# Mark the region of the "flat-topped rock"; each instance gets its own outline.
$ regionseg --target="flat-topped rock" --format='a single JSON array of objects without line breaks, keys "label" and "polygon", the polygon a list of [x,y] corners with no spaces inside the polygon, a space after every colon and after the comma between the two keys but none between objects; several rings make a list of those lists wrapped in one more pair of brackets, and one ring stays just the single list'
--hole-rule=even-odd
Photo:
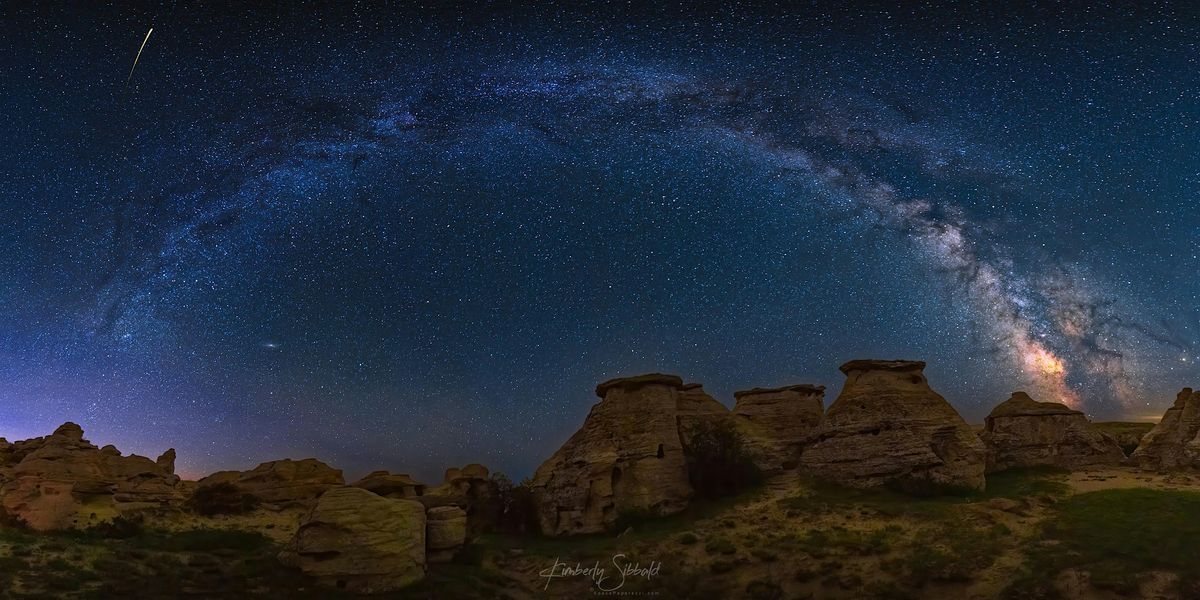
[{"label": "flat-topped rock", "polygon": [[865,359],[860,359],[847,362],[839,367],[840,371],[848,375],[852,372],[857,371],[886,371],[907,372],[911,371],[922,372],[926,365],[925,361],[891,360]]},{"label": "flat-topped rock", "polygon": [[769,475],[792,469],[798,465],[802,447],[812,440],[823,417],[824,386],[799,384],[775,388],[756,388],[735,392],[736,405],[730,414],[738,428],[743,434],[759,469]]},{"label": "flat-topped rock", "polygon": [[601,398],[605,398],[609,390],[615,388],[620,388],[631,390],[650,385],[659,385],[668,386],[678,389],[683,388],[683,379],[677,376],[658,373],[647,374],[629,377],[612,379],[598,384],[595,389],[596,395]]},{"label": "flat-topped rock", "polygon": [[825,414],[812,443],[804,448],[800,460],[802,468],[818,477],[853,487],[872,487],[886,484],[925,491],[943,488],[983,489],[987,451],[982,441],[947,401],[931,388],[923,372],[924,363],[919,361],[854,360],[844,364],[840,369],[848,376],[843,390]]},{"label": "flat-topped rock", "polygon": [[1024,392],[1014,392],[1010,398],[996,407],[986,419],[984,431],[980,435],[988,448],[988,471],[997,471],[1012,468],[1040,466],[1075,468],[1086,466],[1119,464],[1124,458],[1124,454],[1116,440],[1094,428],[1084,414],[1059,403],[1036,401]]},{"label": "flat-topped rock", "polygon": [[1185,388],[1177,394],[1176,402],[1166,411],[1158,424],[1142,438],[1138,447],[1130,457],[1141,468],[1153,470],[1168,470],[1186,468],[1200,468],[1200,393],[1194,392],[1192,388]]},{"label": "flat-topped rock", "polygon": [[407,474],[393,474],[385,470],[378,470],[370,473],[356,482],[349,484],[353,487],[365,489],[381,496],[397,498],[416,498],[424,495],[426,489],[425,485],[417,481]]}]

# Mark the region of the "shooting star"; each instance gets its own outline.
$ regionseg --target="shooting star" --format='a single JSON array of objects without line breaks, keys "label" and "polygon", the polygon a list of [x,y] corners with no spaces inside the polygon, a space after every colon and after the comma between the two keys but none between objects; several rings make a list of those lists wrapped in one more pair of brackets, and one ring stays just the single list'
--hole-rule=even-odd
[{"label": "shooting star", "polygon": [[135,70],[143,50],[153,30],[152,26],[148,31],[136,55],[132,66],[127,79],[127,86],[130,81]]}]

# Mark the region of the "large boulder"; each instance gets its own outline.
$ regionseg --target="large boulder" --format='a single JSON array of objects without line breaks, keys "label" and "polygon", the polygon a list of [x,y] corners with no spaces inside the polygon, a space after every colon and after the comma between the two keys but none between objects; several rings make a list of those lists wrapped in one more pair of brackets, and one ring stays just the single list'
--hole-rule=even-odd
[{"label": "large boulder", "polygon": [[263,463],[248,471],[223,471],[215,473],[199,480],[197,488],[220,483],[230,483],[251,494],[263,502],[279,505],[308,505],[325,491],[345,484],[341,470],[335,469],[316,459],[310,458],[301,460],[285,459]]},{"label": "large boulder", "polygon": [[1131,458],[1140,468],[1154,470],[1168,470],[1184,468],[1200,468],[1200,393],[1194,391],[1190,388],[1185,388],[1178,394],[1174,405],[1166,411],[1158,424],[1143,438]]},{"label": "large boulder", "polygon": [[426,514],[427,524],[427,535],[426,540],[427,558],[429,563],[449,562],[466,541],[468,518],[466,512],[460,508],[452,506],[442,506],[428,509]]},{"label": "large boulder", "polygon": [[811,442],[822,420],[823,410],[824,387],[804,384],[776,388],[757,388],[735,392],[736,404],[731,414],[738,429],[742,432],[760,470],[767,474],[774,474],[793,469],[798,465],[801,452],[804,445]]},{"label": "large boulder", "polygon": [[315,578],[320,584],[354,593],[371,594],[397,590],[424,578],[426,566],[426,519],[424,506],[414,500],[385,498],[357,487],[336,487],[325,492],[304,519],[292,540],[279,555],[280,562],[295,567]]},{"label": "large boulder", "polygon": [[125,510],[166,504],[179,499],[178,477],[150,459],[138,455],[123,456],[113,445],[98,448],[83,438],[83,430],[75,423],[65,423],[49,436],[18,442],[6,448],[0,493],[5,512],[39,531],[85,528],[114,519]]},{"label": "large boulder", "polygon": [[1011,468],[1042,466],[1070,468],[1099,465],[1116,465],[1124,459],[1124,454],[1116,440],[1096,430],[1082,413],[1059,403],[1035,401],[1024,392],[1015,392],[1009,399],[995,407],[985,421],[985,428],[980,436],[988,448],[988,471],[998,471]]},{"label": "large boulder", "polygon": [[550,458],[537,469],[531,484],[542,530],[546,535],[558,535],[600,532],[612,527],[620,515],[665,515],[678,512],[685,508],[692,494],[677,420],[678,400],[683,383],[679,377],[659,373],[607,381],[597,386],[596,393],[602,400],[593,407],[581,428]]},{"label": "large boulder", "polygon": [[801,456],[801,467],[817,476],[847,486],[864,488],[888,484],[903,489],[934,491],[948,488],[981,490],[984,486],[986,447],[970,427],[944,398],[931,389],[923,371],[925,363],[914,361],[855,360],[841,366],[848,379],[840,395],[827,411],[813,443],[805,448]]}]

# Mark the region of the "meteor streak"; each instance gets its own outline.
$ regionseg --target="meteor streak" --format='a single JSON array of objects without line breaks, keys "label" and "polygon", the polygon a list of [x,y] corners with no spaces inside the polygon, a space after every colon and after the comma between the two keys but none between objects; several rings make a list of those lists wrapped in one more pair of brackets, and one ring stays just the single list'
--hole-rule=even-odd
[{"label": "meteor streak", "polygon": [[127,79],[127,85],[131,79],[139,59],[150,36],[153,31],[152,26],[148,31],[136,55],[132,66]]}]

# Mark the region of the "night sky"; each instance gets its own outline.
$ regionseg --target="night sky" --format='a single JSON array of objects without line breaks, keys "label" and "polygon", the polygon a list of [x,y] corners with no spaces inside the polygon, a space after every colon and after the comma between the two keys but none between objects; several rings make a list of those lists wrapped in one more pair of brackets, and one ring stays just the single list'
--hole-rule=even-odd
[{"label": "night sky", "polygon": [[[932,385],[976,423],[1015,389],[1071,404],[1100,419],[1157,417],[1183,385],[1200,385],[1200,19],[1182,9],[1120,3],[1086,10],[1047,7],[1006,12],[806,6],[791,12],[741,5],[707,12],[632,4],[528,8],[504,3],[419,8],[314,4],[241,13],[185,4],[123,9],[80,4],[69,10],[11,1],[0,15],[0,434],[11,440],[46,434],[66,419],[80,423],[94,442],[152,456],[172,445],[187,476],[279,458],[316,456],[355,476],[380,467],[437,480],[444,467],[478,461],[520,479],[554,451],[583,422],[599,380],[651,371],[678,373],[731,405],[733,390],[797,383],[825,384],[830,403],[842,385],[838,365],[853,358],[926,359]],[[133,59],[149,28],[155,28],[131,77]]]}]

